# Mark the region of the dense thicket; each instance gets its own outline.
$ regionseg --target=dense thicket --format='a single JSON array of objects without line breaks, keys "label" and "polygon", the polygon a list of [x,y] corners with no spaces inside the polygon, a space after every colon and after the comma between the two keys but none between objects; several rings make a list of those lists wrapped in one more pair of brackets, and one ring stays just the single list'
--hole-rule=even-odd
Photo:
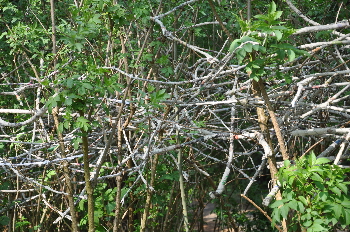
[{"label": "dense thicket", "polygon": [[[114,0],[85,0],[53,1],[25,0],[17,1],[1,0],[0,87],[0,230],[5,231],[181,231],[203,231],[205,227],[203,211],[208,203],[215,203],[217,217],[216,228],[229,228],[233,231],[262,231],[285,230],[287,221],[274,228],[265,216],[271,214],[269,207],[261,205],[271,186],[276,185],[276,174],[283,160],[294,160],[313,151],[318,157],[327,157],[336,165],[344,165],[349,154],[350,123],[349,32],[349,3],[345,1],[291,1],[276,1],[276,4],[264,1],[173,1],[151,0],[118,1]],[[345,207],[339,217],[342,225],[350,220],[350,210]],[[245,200],[251,200],[261,207],[260,211]],[[341,189],[348,202],[347,189]],[[275,199],[282,199],[278,192]]]}]

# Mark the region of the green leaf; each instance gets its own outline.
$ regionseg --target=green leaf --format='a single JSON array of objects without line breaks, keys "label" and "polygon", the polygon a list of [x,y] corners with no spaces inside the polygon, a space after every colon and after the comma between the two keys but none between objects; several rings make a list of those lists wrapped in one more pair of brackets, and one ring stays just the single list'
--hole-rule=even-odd
[{"label": "green leaf", "polygon": [[327,158],[323,157],[322,158],[318,158],[315,163],[317,165],[328,163],[331,161]]},{"label": "green leaf", "polygon": [[70,128],[70,124],[71,124],[70,120],[65,120],[63,123],[65,129],[69,129]]},{"label": "green leaf", "polygon": [[274,30],[287,30],[288,28],[284,26],[271,26],[270,28]]},{"label": "green leaf", "polygon": [[167,66],[169,67],[165,67],[161,69],[161,72],[167,77],[168,77],[173,74],[174,74],[174,72],[172,68],[173,67]]},{"label": "green leaf", "polygon": [[54,146],[47,149],[48,152],[51,152],[57,149],[59,146],[57,145],[58,146]]},{"label": "green leaf", "polygon": [[[243,36],[242,38],[234,40],[231,44],[229,50],[231,52],[235,51],[237,47],[239,47],[242,43],[250,41],[257,42],[258,42],[257,40],[251,37],[247,36]],[[254,50],[258,49],[257,44],[255,45],[250,44],[252,43],[248,43],[244,45],[243,48],[248,45],[248,48],[246,49],[250,50],[247,52],[251,52],[251,48],[254,48]],[[238,53],[240,49],[244,50],[241,48],[235,53]],[[245,53],[245,50],[244,51]],[[245,57],[245,54],[244,55]]]},{"label": "green leaf", "polygon": [[298,198],[306,207],[308,205],[307,201],[304,196],[298,196]]},{"label": "green leaf", "polygon": [[235,39],[231,44],[229,50],[231,52],[233,52],[239,45],[240,39]]},{"label": "green leaf", "polygon": [[77,49],[80,53],[83,47],[84,47],[83,44],[79,43],[75,43],[74,45],[76,49]]},{"label": "green leaf", "polygon": [[309,166],[308,167],[314,166],[316,163],[316,157],[314,153],[312,153],[306,158],[308,158],[307,161],[308,159],[308,164]]},{"label": "green leaf", "polygon": [[293,50],[298,54],[310,57],[312,55],[308,52],[303,50],[297,49]]},{"label": "green leaf", "polygon": [[142,60],[145,61],[152,61],[154,56],[154,54],[147,53],[149,54],[145,54],[142,56]]},{"label": "green leaf", "polygon": [[350,209],[350,201],[348,200],[342,200],[341,202],[342,206]]},{"label": "green leaf", "polygon": [[274,1],[272,1],[270,5],[268,10],[268,14],[272,14],[276,12],[276,5]]},{"label": "green leaf", "polygon": [[297,202],[298,206],[299,212],[304,213],[305,209],[305,208],[302,202],[299,201]]},{"label": "green leaf", "polygon": [[330,190],[339,196],[341,195],[341,193],[340,189],[335,186],[334,186],[330,188]]},{"label": "green leaf", "polygon": [[252,73],[253,72],[251,67],[246,66],[246,68],[245,69],[248,74]]},{"label": "green leaf", "polygon": [[312,225],[312,221],[311,220],[309,221],[305,221],[302,225],[305,227],[310,227]]},{"label": "green leaf", "polygon": [[7,181],[6,182],[2,182],[0,185],[0,190],[6,190],[10,189],[11,183]]},{"label": "green leaf", "polygon": [[166,55],[161,56],[158,60],[157,58],[156,63],[158,63],[162,65],[165,65],[169,63],[169,57]]},{"label": "green leaf", "polygon": [[245,49],[245,51],[250,53],[251,51],[252,53],[252,49],[253,45],[250,43],[246,43],[248,44],[245,44],[243,48]]},{"label": "green leaf", "polygon": [[284,77],[285,81],[287,84],[291,84],[292,82],[292,77],[288,75],[285,75]]},{"label": "green leaf", "polygon": [[48,87],[50,83],[49,80],[46,79],[42,81],[41,84],[47,87]]},{"label": "green leaf", "polygon": [[319,224],[315,224],[315,222],[307,231],[317,232],[318,231],[329,231],[328,229]]},{"label": "green leaf", "polygon": [[273,47],[285,50],[293,50],[297,49],[293,46],[289,44],[285,43],[281,43],[277,44],[271,44],[271,47]]},{"label": "green leaf", "polygon": [[263,52],[261,53],[266,53],[266,48],[263,46],[259,46],[259,51]]},{"label": "green leaf", "polygon": [[246,55],[246,51],[242,48],[237,51],[237,55],[240,56],[244,58]]},{"label": "green leaf", "polygon": [[280,210],[282,217],[286,219],[288,217],[288,213],[290,209],[288,205],[284,204],[286,205],[282,205],[284,206],[280,207]]},{"label": "green leaf", "polygon": [[289,62],[293,61],[295,58],[295,52],[292,50],[287,50],[288,58]]},{"label": "green leaf", "polygon": [[64,127],[63,123],[59,123],[58,130],[58,131],[62,133],[64,129]]},{"label": "green leaf", "polygon": [[99,223],[99,217],[100,219],[103,215],[103,211],[101,210],[99,210],[95,208],[94,213],[94,221],[95,223]]},{"label": "green leaf", "polygon": [[254,18],[259,19],[262,21],[265,21],[263,20],[268,21],[269,19],[269,17],[265,15],[260,15],[262,14],[253,16]]},{"label": "green leaf", "polygon": [[105,206],[106,208],[107,214],[111,216],[114,216],[114,211],[116,204],[115,202],[110,202]]},{"label": "green leaf", "polygon": [[65,100],[64,104],[68,106],[72,105],[72,98],[68,97],[65,99]]},{"label": "green leaf", "polygon": [[291,160],[285,160],[284,163],[284,167],[288,168],[289,167],[290,167],[291,162],[289,161]]},{"label": "green leaf", "polygon": [[312,173],[312,175],[311,179],[316,181],[323,182],[323,179],[319,176],[320,175],[316,173]]},{"label": "green leaf", "polygon": [[273,20],[275,20],[281,17],[281,16],[283,12],[284,11],[279,11],[275,12],[275,13],[273,17]]},{"label": "green leaf", "polygon": [[282,33],[278,30],[274,30],[275,35],[278,42],[282,37]]},{"label": "green leaf", "polygon": [[251,37],[247,36],[243,36],[240,40],[242,43],[250,41],[257,42],[259,42],[257,40]]},{"label": "green leaf", "polygon": [[345,224],[348,225],[350,225],[350,210],[348,209],[344,209],[344,215],[343,215],[345,220]]},{"label": "green leaf", "polygon": [[93,89],[93,87],[90,83],[84,82],[83,81],[82,86],[85,88],[91,90]]},{"label": "green leaf", "polygon": [[101,20],[99,18],[102,16],[100,14],[96,14],[93,16],[94,17],[89,20],[91,22],[97,23],[95,24],[100,24],[101,22]]},{"label": "green leaf", "polygon": [[285,203],[281,200],[278,200],[276,201],[269,206],[272,208],[276,208],[284,204]]},{"label": "green leaf", "polygon": [[288,203],[287,204],[290,208],[296,211],[298,210],[298,202],[297,201],[293,199],[294,200],[292,200]]},{"label": "green leaf", "polygon": [[78,205],[78,209],[81,211],[85,210],[84,209],[84,203],[87,201],[85,200],[81,200]]},{"label": "green leaf", "polygon": [[258,51],[260,46],[259,44],[255,44],[251,46],[253,47],[252,48],[256,51]]},{"label": "green leaf", "polygon": [[286,53],[285,50],[280,49],[276,51],[277,57],[278,60],[283,61],[285,57]]},{"label": "green leaf", "polygon": [[320,195],[320,199],[324,202],[326,201],[328,197],[328,193],[324,192],[320,192],[319,197]]},{"label": "green leaf", "polygon": [[297,176],[290,176],[288,182],[289,185],[292,185],[293,184],[296,177]]},{"label": "green leaf", "polygon": [[259,81],[259,77],[258,76],[254,76],[252,79],[258,82]]},{"label": "green leaf", "polygon": [[346,194],[347,194],[348,188],[345,184],[341,183],[337,183],[336,186],[340,189]]},{"label": "green leaf", "polygon": [[72,143],[73,141],[73,146],[76,151],[79,147],[81,145],[79,144],[83,142],[82,141],[81,137],[78,137],[74,139],[73,139]]},{"label": "green leaf", "polygon": [[73,86],[73,79],[70,77],[69,77],[66,82],[66,84],[68,88],[72,88]]},{"label": "green leaf", "polygon": [[343,207],[341,205],[334,203],[333,204],[333,211],[336,218],[336,219],[340,220],[339,219],[342,213]]},{"label": "green leaf", "polygon": [[276,222],[280,222],[280,214],[281,216],[280,212],[280,208],[276,208],[272,213],[272,217],[273,223],[274,225]]},{"label": "green leaf", "polygon": [[289,188],[287,192],[286,189],[283,193],[283,197],[284,195],[287,200],[291,200],[294,199],[294,192],[290,189]]}]

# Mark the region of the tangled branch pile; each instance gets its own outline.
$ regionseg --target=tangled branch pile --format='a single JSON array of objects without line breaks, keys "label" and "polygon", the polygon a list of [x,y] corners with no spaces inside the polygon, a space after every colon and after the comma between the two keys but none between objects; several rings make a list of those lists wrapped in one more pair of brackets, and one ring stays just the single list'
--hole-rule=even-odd
[{"label": "tangled branch pile", "polygon": [[[170,217],[176,212],[178,197],[169,192],[177,188],[200,189],[195,193],[180,192],[182,199],[187,203],[208,197],[222,199],[228,181],[245,178],[242,194],[247,194],[259,175],[269,167],[272,177],[276,174],[279,161],[297,158],[312,150],[320,157],[325,156],[339,165],[348,158],[350,133],[350,83],[348,63],[350,34],[342,34],[336,29],[349,27],[348,21],[327,25],[319,25],[306,17],[288,1],[291,10],[312,25],[292,32],[288,39],[295,42],[295,47],[283,47],[283,59],[277,54],[264,53],[253,45],[264,46],[267,40],[279,42],[277,28],[273,34],[257,34],[241,29],[242,35],[262,40],[240,40],[235,47],[230,26],[219,18],[209,21],[187,15],[192,11],[196,12],[203,6],[193,0],[179,5],[162,14],[155,7],[151,27],[139,28],[136,21],[119,27],[117,39],[107,28],[104,50],[100,51],[97,36],[72,45],[63,39],[57,45],[58,50],[56,55],[39,59],[28,55],[25,49],[20,49],[12,60],[17,67],[1,75],[2,105],[0,110],[1,150],[4,154],[0,160],[3,187],[0,191],[2,213],[44,206],[49,208],[37,220],[43,224],[48,215],[54,215],[53,224],[61,223],[64,218],[71,220],[70,206],[61,200],[67,196],[74,196],[75,205],[80,207],[89,193],[87,182],[91,181],[91,187],[95,192],[110,189],[114,199],[108,202],[112,207],[106,215],[116,215],[113,220],[104,220],[103,228],[118,227],[130,210],[144,208],[142,219],[146,221],[150,209],[158,207],[155,201],[151,204],[149,199],[168,196],[171,200],[162,202],[168,205],[163,217],[155,218],[160,229],[180,225],[183,220]],[[326,42],[318,41],[314,33],[333,29]],[[228,226],[239,228],[229,212]],[[211,36],[197,38],[202,27],[206,34],[211,29]],[[57,26],[57,37],[68,32]],[[192,228],[199,219],[195,219],[187,224]],[[186,223],[187,208],[182,205]],[[265,59],[260,66],[253,62]],[[95,18],[95,24],[99,25],[101,18]],[[168,20],[174,20],[170,28]],[[202,189],[202,183],[210,183]],[[129,223],[134,215],[129,214]],[[11,96],[17,98],[8,102]],[[62,64],[54,66],[54,61]],[[75,31],[72,23],[70,30]]]}]

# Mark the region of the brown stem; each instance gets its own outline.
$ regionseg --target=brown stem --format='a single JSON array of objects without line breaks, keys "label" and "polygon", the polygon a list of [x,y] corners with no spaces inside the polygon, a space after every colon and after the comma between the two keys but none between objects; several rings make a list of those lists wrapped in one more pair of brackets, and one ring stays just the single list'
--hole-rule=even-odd
[{"label": "brown stem", "polygon": [[[149,215],[149,211],[151,207],[151,200],[153,193],[151,189],[149,188],[147,188],[147,195],[144,210],[143,216],[142,216],[140,232],[144,232],[146,231],[146,227],[147,221]],[[155,179],[156,169],[158,162],[158,155],[157,153],[154,157],[153,161],[152,161],[150,186],[154,186]]]},{"label": "brown stem", "polygon": [[[242,194],[240,195],[248,201],[261,212],[262,212],[267,219],[271,222],[272,222],[272,220],[267,213],[263,210],[250,199],[249,198]],[[283,230],[276,224],[275,223],[275,228],[279,230],[281,232],[283,232]]]},{"label": "brown stem", "polygon": [[[78,220],[76,214],[73,195],[73,189],[71,181],[69,176],[68,161],[64,160],[62,164],[63,168],[63,173],[67,188],[67,193],[68,203],[70,208],[72,223],[72,230],[73,232],[77,232],[79,231],[78,226]],[[59,108],[55,107],[52,111],[53,116],[56,130],[59,141],[59,145],[61,153],[61,158],[66,159],[65,149],[63,137],[61,131],[59,131],[59,121],[58,116]]]},{"label": "brown stem", "polygon": [[[268,126],[268,118],[265,114],[264,108],[258,107],[255,109],[257,110],[258,120],[259,126],[266,140],[269,145],[271,150],[273,151],[273,146]],[[275,177],[278,171],[277,168],[275,155],[273,153],[272,156],[267,157],[268,159],[268,163],[270,167],[270,172],[272,180],[275,181]],[[257,82],[253,80],[252,92],[253,90],[253,94],[257,99],[261,94],[261,92]]]},{"label": "brown stem", "polygon": [[267,107],[271,120],[273,124],[278,141],[281,154],[282,154],[283,160],[288,160],[289,158],[286,147],[285,146],[284,138],[283,138],[277,119],[275,115],[274,110],[268,96],[264,85],[262,80],[260,79],[258,82],[261,93]]},{"label": "brown stem", "polygon": [[[121,196],[122,182],[122,178],[123,177],[119,176],[117,178],[117,189],[116,198],[115,203],[116,201],[115,215],[113,227],[113,232],[117,232],[120,231],[119,225],[120,227],[121,205],[120,200]],[[120,164],[122,160],[122,133],[121,122],[119,119],[118,123],[117,142],[118,151],[118,155],[117,160],[118,158],[118,164]]]},{"label": "brown stem", "polygon": [[113,223],[113,232],[115,232],[119,231],[120,221],[121,204],[120,204],[122,180],[121,176],[118,176],[117,179],[117,184],[116,189],[117,187],[115,202],[116,202],[115,215]]},{"label": "brown stem", "polygon": [[[268,124],[268,118],[265,114],[265,112],[263,108],[259,107],[257,107],[258,120],[260,128],[265,136],[268,143],[272,151],[273,151],[273,146],[269,131]],[[265,94],[265,98],[264,99],[266,104],[272,108],[267,95],[266,90],[264,86],[262,87],[260,85],[262,81],[263,80],[259,80],[259,81],[260,82],[253,81],[253,93],[255,97],[259,97],[259,96],[264,94],[262,94],[262,88]],[[270,168],[270,172],[273,183],[276,184],[276,176],[278,172],[275,155],[273,154],[274,155],[268,157],[268,161]],[[282,221],[283,231],[287,231],[287,225],[285,220]],[[276,200],[281,200],[282,198],[281,193],[279,190],[276,195]],[[271,112],[272,112],[275,119],[276,120],[271,120],[277,123],[278,129],[279,131],[279,127],[276,119],[273,110],[269,111],[270,115],[271,119],[272,119],[270,111]],[[283,148],[284,146],[284,140],[283,142]],[[267,96],[267,101],[265,100],[266,98]]]},{"label": "brown stem", "polygon": [[[72,231],[77,232],[79,231],[78,226],[78,222],[76,213],[75,208],[73,194],[73,189],[71,181],[70,181],[68,165],[68,161],[64,160],[62,166],[63,164],[63,173],[67,188],[67,193],[68,203],[70,208],[72,223]],[[60,149],[62,158],[64,159],[66,158],[64,142],[62,134],[60,130],[59,129],[59,121],[58,116],[59,108],[55,107],[52,112],[59,142]],[[50,10],[52,26],[52,53],[56,56],[57,51],[56,50],[56,41],[55,18],[55,9],[54,0],[50,0]],[[40,81],[40,80],[36,71],[33,67],[33,63],[32,65],[29,58],[28,61],[31,65],[35,73],[38,80]],[[57,62],[55,57],[54,61],[54,70],[56,70],[56,64]],[[58,89],[56,89],[56,92],[58,92]]]},{"label": "brown stem", "polygon": [[[132,203],[130,203],[128,207],[128,230],[129,232],[133,232],[134,230],[134,204]],[[137,200],[133,192],[130,192],[129,194],[130,198],[130,202],[135,202]],[[130,159],[127,163],[128,168],[130,168],[134,167],[133,161]],[[130,180],[129,184],[129,188],[130,188],[134,185],[133,184]]]},{"label": "brown stem", "polygon": [[166,208],[169,209],[166,212],[165,218],[164,221],[162,228],[162,231],[170,231],[171,229],[172,228],[168,228],[169,220],[170,222],[169,218],[171,218],[172,212],[172,207],[174,204],[174,199],[176,198],[175,194],[176,196],[175,188],[176,190],[176,182],[173,182],[173,183],[170,194],[170,198],[169,200]]},{"label": "brown stem", "polygon": [[186,199],[186,195],[185,190],[183,177],[182,170],[182,149],[180,149],[178,153],[178,170],[180,174],[179,175],[179,182],[181,197],[181,201],[182,203],[184,223],[185,231],[188,232],[189,230],[188,214],[187,209]]},{"label": "brown stem", "polygon": [[234,40],[230,33],[223,23],[221,19],[221,18],[216,11],[214,4],[212,0],[208,0],[209,2],[209,4],[215,16],[215,17],[219,23],[225,33],[228,37],[230,41],[230,42],[234,41]]},{"label": "brown stem", "polygon": [[[89,148],[87,133],[89,133],[82,128],[81,129],[83,134],[82,137],[82,141],[83,159],[84,177],[86,185],[86,189],[88,205],[88,230],[89,232],[93,232],[95,231],[94,218],[94,210],[93,187],[91,183],[90,176],[89,158],[88,153],[89,151],[88,146]],[[80,110],[80,116],[84,117],[84,112]]]}]

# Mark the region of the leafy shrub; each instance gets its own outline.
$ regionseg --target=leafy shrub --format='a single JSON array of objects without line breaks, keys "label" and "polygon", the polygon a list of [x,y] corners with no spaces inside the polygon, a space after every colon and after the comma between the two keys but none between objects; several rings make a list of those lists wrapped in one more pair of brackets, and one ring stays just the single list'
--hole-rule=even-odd
[{"label": "leafy shrub", "polygon": [[316,231],[329,231],[340,226],[344,229],[350,222],[350,197],[348,193],[348,186],[350,182],[346,181],[348,169],[342,169],[336,165],[326,164],[331,161],[326,158],[317,158],[313,153],[306,157],[301,157],[294,166],[289,160],[284,162],[284,166],[279,170],[278,175],[282,193],[282,200],[275,201],[271,206],[273,209],[272,218],[274,223],[280,222],[284,219],[288,219],[291,225],[290,230],[295,231],[301,228],[309,232]]}]

